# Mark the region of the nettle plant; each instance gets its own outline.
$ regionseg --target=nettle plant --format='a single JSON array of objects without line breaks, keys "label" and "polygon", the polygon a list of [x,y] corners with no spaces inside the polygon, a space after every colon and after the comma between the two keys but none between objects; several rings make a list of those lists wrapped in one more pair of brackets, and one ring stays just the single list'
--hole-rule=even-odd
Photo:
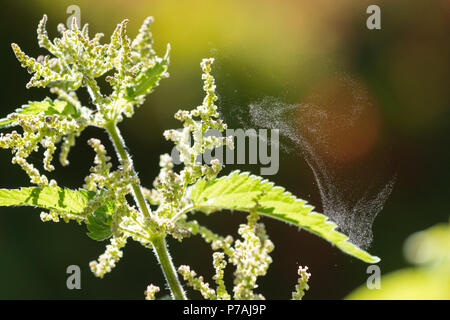
[{"label": "nettle plant", "polygon": [[[163,78],[168,78],[169,45],[164,57],[159,57],[152,48],[152,37],[149,29],[152,21],[150,17],[145,20],[136,38],[132,40],[126,35],[127,19],[116,26],[109,43],[101,44],[102,33],[98,33],[91,39],[88,34],[88,26],[78,29],[75,18],[69,30],[60,23],[58,30],[62,36],[50,41],[45,26],[48,18],[44,15],[37,28],[39,45],[49,51],[52,56],[41,56],[35,59],[24,54],[17,44],[11,44],[16,57],[32,76],[26,87],[47,87],[56,97],[28,103],[0,121],[0,128],[20,127],[19,131],[0,134],[0,147],[12,150],[12,163],[20,166],[28,175],[33,186],[16,189],[0,189],[0,206],[31,206],[48,210],[40,214],[42,221],[74,221],[87,224],[89,238],[100,241],[109,240],[106,250],[97,260],[90,263],[91,272],[101,278],[110,272],[123,255],[122,250],[130,238],[153,250],[159,262],[173,299],[188,299],[178,277],[178,272],[186,282],[206,299],[263,299],[264,295],[255,292],[258,277],[265,275],[272,261],[270,254],[274,248],[260,220],[260,215],[277,219],[311,232],[330,242],[344,252],[369,263],[380,261],[348,241],[348,237],[336,230],[337,226],[325,216],[313,211],[313,207],[270,182],[246,172],[235,171],[226,176],[218,177],[223,165],[216,159],[205,165],[194,160],[206,150],[225,145],[232,147],[233,139],[205,135],[208,129],[225,130],[227,125],[219,119],[216,105],[215,82],[211,72],[212,59],[204,59],[201,63],[205,97],[201,105],[190,111],[179,110],[174,117],[183,123],[183,130],[168,130],[164,132],[165,138],[172,141],[180,153],[183,168],[177,172],[169,155],[164,153],[160,158],[160,172],[150,190],[142,186],[117,124],[130,117]],[[89,126],[101,128],[107,132],[114,146],[119,165],[114,168],[104,146],[100,140],[93,138],[88,141],[95,154],[92,166],[83,186],[76,190],[66,188],[55,180],[50,180],[28,160],[31,154],[43,147],[43,170],[50,172],[54,170],[52,163],[57,144],[61,142],[59,160],[63,166],[67,166],[69,151],[82,131]],[[192,235],[199,235],[212,247],[215,289],[187,265],[175,268],[166,244],[166,238],[170,236],[180,241]],[[202,212],[208,215],[223,210],[248,212],[247,223],[239,226],[239,239],[219,235],[192,219],[192,212]],[[308,288],[309,274],[306,267],[299,267],[299,280],[292,295],[292,299],[301,299]],[[83,106],[77,96],[77,90],[87,88],[93,106]],[[227,289],[223,271],[230,264],[234,271],[233,289]],[[97,80],[105,74],[112,91],[109,95],[102,93]],[[154,299],[159,287],[150,284],[145,292],[147,299]]]}]

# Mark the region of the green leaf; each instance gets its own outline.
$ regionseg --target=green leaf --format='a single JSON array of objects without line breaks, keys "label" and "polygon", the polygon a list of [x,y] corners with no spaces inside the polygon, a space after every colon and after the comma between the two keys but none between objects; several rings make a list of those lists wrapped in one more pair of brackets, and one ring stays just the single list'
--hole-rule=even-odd
[{"label": "green leaf", "polygon": [[138,74],[136,78],[136,83],[134,86],[130,86],[126,88],[127,94],[129,100],[134,100],[136,97],[150,93],[155,87],[159,85],[159,80],[165,77],[166,72],[168,68],[169,56],[170,47],[168,47],[166,54],[164,58],[156,62],[154,66],[147,69]]},{"label": "green leaf", "polygon": [[55,100],[54,102],[53,100],[53,105],[49,106],[48,110],[47,110],[46,114],[56,114],[70,116],[76,117],[80,115],[80,113],[78,109],[72,104],[65,101],[59,100]]},{"label": "green leaf", "polygon": [[18,189],[0,189],[0,206],[30,206],[57,210],[76,215],[80,215],[83,211],[89,199],[93,197],[93,193],[84,190],[76,191],[65,188],[53,187],[25,187]]},{"label": "green leaf", "polygon": [[348,241],[348,237],[340,232],[336,231],[337,225],[329,220],[326,216],[313,211],[314,208],[305,201],[297,198],[283,188],[279,187],[268,181],[245,172],[234,171],[230,175],[208,181],[204,179],[198,181],[191,191],[191,197],[195,208],[199,209],[216,210],[224,209],[245,211],[249,211],[256,208],[256,198],[259,205],[257,209],[260,214],[280,220],[294,225],[309,231],[319,236],[333,244],[344,252],[369,263],[375,263],[379,261],[379,258],[371,255]]},{"label": "green leaf", "polygon": [[114,208],[113,204],[108,204],[103,206],[88,216],[88,222],[87,227],[89,231],[88,235],[91,239],[95,240],[100,241],[106,240],[112,236],[111,223],[112,225],[112,212]]},{"label": "green leaf", "polygon": [[[15,111],[14,113],[25,115],[37,115],[41,113],[48,115],[63,115],[67,116],[80,117],[80,111],[74,105],[62,100],[52,100],[49,98],[47,98],[42,101],[35,101],[23,106]],[[15,125],[16,120],[11,118],[9,117],[0,120],[0,129],[3,128]]]},{"label": "green leaf", "polygon": [[[45,209],[62,211],[74,215],[81,215],[89,201],[95,196],[95,192],[87,191],[83,189],[75,190],[71,190],[66,188],[54,187],[26,187],[18,189],[0,189],[0,206],[28,206],[37,207]],[[108,202],[87,217],[88,236],[95,240],[101,241],[109,238],[112,234],[111,228],[112,216],[115,207],[113,202]]]}]

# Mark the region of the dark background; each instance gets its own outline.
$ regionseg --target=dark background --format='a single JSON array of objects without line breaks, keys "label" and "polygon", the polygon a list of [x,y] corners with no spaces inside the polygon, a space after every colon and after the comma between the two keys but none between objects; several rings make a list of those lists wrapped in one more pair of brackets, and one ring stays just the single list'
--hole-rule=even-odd
[{"label": "dark background", "polygon": [[[201,103],[202,97],[199,62],[205,57],[216,57],[214,70],[220,98],[218,104],[226,119],[230,119],[230,109],[245,108],[251,103],[266,96],[276,96],[289,103],[302,102],[312,89],[341,73],[359,80],[373,97],[379,116],[379,139],[397,176],[397,184],[373,226],[374,242],[368,251],[383,258],[379,264],[383,274],[407,265],[402,253],[402,243],[409,234],[447,220],[449,212],[449,101],[449,40],[450,6],[447,0],[394,1],[233,1],[29,1],[2,1],[0,25],[2,117],[30,100],[39,100],[50,94],[46,89],[25,89],[30,76],[19,66],[10,47],[11,42],[17,42],[27,54],[35,57],[44,53],[37,45],[35,26],[45,12],[49,17],[48,29],[51,37],[56,36],[56,23],[67,21],[67,5],[78,4],[81,9],[81,22],[90,24],[90,33],[104,32],[107,40],[116,24],[125,18],[130,19],[129,33],[133,38],[145,16],[155,16],[153,28],[156,49],[161,55],[168,41],[172,46],[170,78],[163,81],[133,118],[123,121],[121,127],[144,185],[150,186],[158,170],[159,153],[170,152],[172,146],[161,135],[165,129],[179,127],[172,115],[180,108],[190,109]],[[0,299],[101,299],[106,298],[141,299],[149,282],[164,287],[164,281],[153,253],[130,240],[117,267],[103,279],[94,278],[87,264],[103,252],[106,244],[93,241],[86,236],[86,228],[72,223],[41,223],[37,208],[0,208]],[[288,299],[296,281],[298,264],[309,266],[312,276],[305,299],[340,299],[365,281],[367,265],[342,253],[321,239],[282,223],[264,218],[270,236],[276,246],[268,275],[260,280],[260,292],[270,299]],[[279,174],[269,178],[322,210],[319,193],[312,173],[300,153],[291,148],[281,153]],[[92,136],[100,136],[106,144],[108,139],[99,130],[87,129],[79,139],[70,156],[71,165],[67,168],[57,167],[56,177],[61,185],[74,188],[82,184],[94,156],[85,141]],[[170,240],[170,248],[176,265],[187,264],[210,280],[213,273],[210,248],[195,236],[180,244]],[[11,164],[9,151],[0,149],[0,186],[4,189],[30,185],[28,179],[18,167]],[[212,229],[223,234],[235,234],[238,226],[246,218],[242,213],[221,213],[204,220]],[[66,268],[74,263],[82,269],[82,290],[66,289]],[[381,6],[382,30],[366,29],[366,9],[371,3]],[[42,154],[35,153],[32,159],[38,164]],[[259,175],[259,167],[246,168]],[[240,126],[230,120],[232,127]]]}]

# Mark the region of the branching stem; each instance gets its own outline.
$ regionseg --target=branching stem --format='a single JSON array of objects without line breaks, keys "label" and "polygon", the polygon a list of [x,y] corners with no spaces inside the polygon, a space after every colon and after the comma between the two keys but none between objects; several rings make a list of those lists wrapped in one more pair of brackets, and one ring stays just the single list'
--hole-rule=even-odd
[{"label": "branching stem", "polygon": [[[127,162],[130,164],[133,174],[137,179],[137,174],[134,168],[132,160],[126,149],[125,143],[123,139],[117,126],[113,123],[108,123],[105,128],[109,134],[119,157],[122,162]],[[140,185],[135,181],[132,185],[133,193],[136,203],[143,214],[146,218],[151,218],[151,210],[146,202]]]},{"label": "branching stem", "polygon": [[[169,254],[164,236],[154,236],[151,240],[155,254],[161,266],[164,275],[172,293],[172,297],[177,300],[185,300],[187,299],[183,289],[178,279],[177,273],[173,264],[170,254]],[[133,174],[137,179],[137,174],[134,169],[132,160],[126,149],[125,143],[115,123],[111,122],[105,126],[106,131],[108,132],[119,157],[122,162],[128,162],[131,168]],[[140,183],[134,182],[132,185],[133,193],[135,201],[143,215],[150,219],[152,218],[151,211],[144,197]],[[155,234],[157,230],[149,230],[151,234]]]}]

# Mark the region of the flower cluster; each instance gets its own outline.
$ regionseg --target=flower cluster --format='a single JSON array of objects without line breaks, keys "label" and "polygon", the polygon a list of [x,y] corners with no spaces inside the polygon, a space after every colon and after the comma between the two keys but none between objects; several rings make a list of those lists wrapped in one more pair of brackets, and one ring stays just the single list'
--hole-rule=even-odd
[{"label": "flower cluster", "polygon": [[263,224],[258,223],[259,215],[254,211],[247,216],[248,224],[240,226],[238,233],[242,236],[243,241],[237,239],[230,261],[236,268],[234,284],[234,297],[239,300],[248,299],[252,300],[265,298],[260,294],[256,294],[252,291],[257,288],[256,282],[258,277],[265,275],[272,260],[269,254],[273,251],[274,247],[273,243],[268,238]]},{"label": "flower cluster", "polygon": [[[55,145],[63,139],[63,145],[60,157],[61,164],[66,165],[70,147],[74,140],[88,124],[88,119],[82,115],[76,118],[75,113],[64,112],[64,109],[58,112],[58,108],[66,108],[67,104],[58,100],[54,102],[50,100],[45,100],[41,102],[32,102],[28,105],[9,115],[7,120],[12,124],[20,126],[24,133],[19,133],[15,130],[10,133],[4,134],[0,134],[0,148],[11,149],[13,156],[12,163],[17,164],[26,172],[32,183],[42,187],[50,185],[56,186],[56,181],[49,181],[47,177],[39,172],[40,171],[26,159],[41,146],[45,149],[43,161],[43,166],[46,171],[53,171],[54,167],[52,164],[53,156],[56,149]],[[46,109],[46,111],[37,114],[21,113],[22,110],[28,111]]]},{"label": "flower cluster", "polygon": [[145,292],[145,299],[148,300],[155,300],[155,296],[160,290],[160,288],[159,287],[152,284],[150,284],[147,288]]},{"label": "flower cluster", "polygon": [[201,293],[204,298],[207,299],[216,300],[217,296],[214,290],[210,288],[209,284],[204,282],[204,280],[202,276],[197,277],[197,275],[195,271],[190,270],[190,267],[186,265],[183,265],[179,267],[178,272],[183,276],[184,280],[188,281],[189,285]]},{"label": "flower cluster", "polygon": [[247,224],[240,225],[238,232],[243,240],[236,240],[233,246],[233,241],[232,236],[222,237],[214,233],[205,227],[201,226],[195,221],[190,221],[185,223],[185,227],[192,233],[201,235],[206,242],[210,243],[213,250],[221,250],[224,252],[213,252],[213,262],[215,273],[213,277],[217,286],[216,290],[211,289],[208,283],[204,282],[202,277],[197,277],[196,273],[187,266],[181,266],[178,270],[193,289],[200,291],[204,298],[209,299],[218,299],[227,300],[231,298],[226,289],[225,283],[223,279],[224,270],[227,265],[226,257],[228,258],[228,262],[235,267],[233,295],[235,299],[242,300],[260,300],[265,298],[262,294],[253,293],[257,286],[257,278],[265,275],[272,260],[269,254],[273,251],[274,247],[273,243],[269,240],[263,224],[258,222],[259,218],[259,214],[254,210],[247,216]]},{"label": "flower cluster", "polygon": [[[122,120],[123,115],[130,116],[134,113],[134,107],[143,104],[145,96],[153,90],[158,84],[160,79],[168,77],[167,68],[169,61],[169,46],[163,58],[158,57],[152,48],[152,36],[149,30],[152,18],[147,18],[140,29],[137,37],[132,41],[126,34],[128,19],[117,25],[112,35],[110,43],[100,44],[103,33],[98,33],[91,39],[89,35],[87,23],[80,31],[74,18],[71,29],[66,29],[62,23],[58,27],[61,37],[50,40],[46,30],[47,16],[44,15],[38,26],[37,32],[40,46],[48,50],[54,56],[41,56],[36,59],[26,55],[16,43],[11,45],[20,63],[33,75],[26,87],[50,87],[54,93],[73,100],[77,100],[75,91],[81,87],[86,87],[98,111],[94,120],[94,124],[101,125],[108,121],[118,122]],[[96,79],[114,70],[113,75],[106,76],[106,80],[113,89],[110,95],[102,94]]]},{"label": "flower cluster", "polygon": [[305,294],[305,293],[309,288],[308,282],[310,278],[311,274],[307,272],[308,268],[309,267],[304,267],[300,266],[298,270],[299,280],[298,278],[298,283],[295,287],[295,291],[292,294],[292,300],[301,300]]},{"label": "flower cluster", "polygon": [[225,300],[230,300],[231,298],[226,289],[226,286],[223,278],[224,276],[224,269],[226,268],[227,264],[226,260],[225,259],[225,254],[222,252],[214,252],[213,255],[213,265],[215,270],[215,274],[212,279],[216,282],[217,286],[217,295],[218,299]]},{"label": "flower cluster", "polygon": [[[226,124],[220,119],[217,111],[217,107],[214,103],[217,99],[215,92],[215,83],[214,78],[210,73],[212,64],[215,59],[204,59],[201,64],[203,73],[202,78],[204,82],[203,90],[207,93],[202,104],[192,111],[180,110],[175,114],[175,118],[183,122],[183,128],[181,131],[175,130],[168,130],[164,132],[166,139],[173,141],[180,154],[180,159],[184,164],[185,168],[181,173],[181,177],[185,184],[191,184],[204,175],[209,178],[213,178],[218,174],[222,167],[217,160],[212,160],[210,164],[202,165],[196,161],[198,155],[204,153],[206,149],[211,149],[225,145],[233,147],[233,141],[231,137],[220,137],[212,136],[206,137],[206,132],[210,129],[215,129],[221,132],[227,128]],[[190,144],[191,136],[193,137],[193,145]]]},{"label": "flower cluster", "polygon": [[92,261],[90,264],[91,271],[98,277],[103,278],[104,275],[112,270],[123,255],[123,253],[121,250],[126,244],[126,237],[112,237],[110,245],[107,245],[105,253],[101,255],[97,261]]},{"label": "flower cluster", "polygon": [[[215,83],[214,78],[210,73],[214,59],[204,59],[201,64],[203,75],[204,84],[203,88],[206,94],[202,104],[192,111],[179,110],[174,117],[183,122],[183,130],[168,130],[163,133],[166,139],[173,141],[180,154],[180,158],[184,165],[183,169],[178,173],[174,171],[173,159],[167,154],[163,154],[160,159],[160,173],[153,183],[154,188],[148,193],[148,199],[151,204],[158,205],[156,216],[165,218],[166,224],[179,218],[189,208],[189,186],[201,178],[212,179],[219,173],[222,167],[218,160],[212,160],[210,164],[201,164],[196,161],[197,156],[205,152],[205,150],[224,145],[234,146],[231,137],[205,137],[206,132],[210,129],[225,130],[227,125],[218,118],[217,106],[213,103],[218,99],[215,93]],[[175,228],[174,236],[178,238],[183,237],[177,231],[181,230]],[[192,135],[193,145],[189,142]]]}]

